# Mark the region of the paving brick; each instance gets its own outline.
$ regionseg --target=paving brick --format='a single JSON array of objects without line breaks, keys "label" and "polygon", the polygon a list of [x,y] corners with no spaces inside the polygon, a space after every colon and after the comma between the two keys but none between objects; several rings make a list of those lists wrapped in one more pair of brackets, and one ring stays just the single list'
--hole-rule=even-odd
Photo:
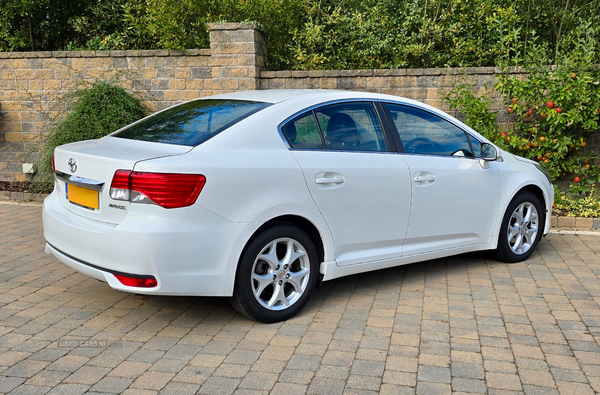
[{"label": "paving brick", "polygon": [[92,385],[96,383],[101,379],[109,372],[110,372],[110,368],[106,368],[89,366],[82,366],[82,367],[69,376],[65,381],[66,382],[78,384]]},{"label": "paving brick", "polygon": [[381,387],[379,394],[382,395],[411,395],[415,394],[415,388],[411,387],[391,384],[383,384]]},{"label": "paving brick", "polygon": [[425,382],[418,382],[416,389],[416,395],[440,395],[451,394],[452,392],[451,386],[448,384],[433,383]]},{"label": "paving brick", "polygon": [[590,395],[594,394],[594,391],[589,384],[585,383],[575,383],[571,382],[557,381],[556,383],[558,387],[560,394],[569,395]]},{"label": "paving brick", "polygon": [[286,367],[288,369],[293,369],[309,371],[316,371],[319,366],[321,362],[321,358],[317,356],[309,355],[293,355],[290,359]]},{"label": "paving brick", "polygon": [[343,392],[346,393],[350,390],[349,389],[369,391],[373,391],[376,393],[380,390],[382,380],[378,377],[351,374],[348,379],[346,383],[346,391]]},{"label": "paving brick", "polygon": [[223,363],[213,372],[214,376],[219,376],[237,378],[243,378],[247,374],[251,367],[248,365],[231,364]]},{"label": "paving brick", "polygon": [[458,377],[452,379],[452,388],[453,392],[476,393],[483,393],[483,394],[487,393],[487,386],[484,380],[480,380],[467,378],[462,378]]},{"label": "paving brick", "polygon": [[304,385],[288,383],[276,383],[272,391],[273,394],[299,395],[303,395],[307,393],[308,386]]},{"label": "paving brick", "polygon": [[135,378],[139,376],[148,369],[152,365],[149,363],[124,361],[107,375],[112,376],[130,378]]},{"label": "paving brick", "polygon": [[447,368],[435,366],[425,366],[421,365],[418,369],[418,373],[417,377],[418,381],[424,382],[428,382],[443,383],[450,384],[451,380],[451,369]]},{"label": "paving brick", "polygon": [[536,370],[519,369],[519,374],[522,384],[527,385],[531,385],[535,386],[544,387],[556,388],[556,385],[552,376],[550,372],[547,372]]},{"label": "paving brick", "polygon": [[314,377],[325,378],[340,379],[345,380],[349,375],[350,367],[327,365],[321,365],[317,371]]},{"label": "paving brick", "polygon": [[121,393],[133,383],[133,379],[122,378],[118,377],[105,377],[100,380],[94,385],[89,390],[97,392],[116,393]]},{"label": "paving brick", "polygon": [[71,373],[60,371],[42,370],[34,376],[27,380],[24,384],[39,386],[45,386],[52,387],[57,385],[61,383]]},{"label": "paving brick", "polygon": [[214,371],[214,368],[191,366],[186,366],[174,377],[173,381],[189,383],[196,384],[203,384],[211,375]]},{"label": "paving brick", "polygon": [[142,389],[153,390],[158,391],[165,387],[175,375],[175,373],[165,372],[147,371],[140,376],[131,384],[130,388]]},{"label": "paving brick", "polygon": [[8,393],[9,392],[13,389],[25,382],[25,379],[20,377],[12,377],[0,376],[0,392]]},{"label": "paving brick", "polygon": [[489,388],[493,388],[498,389],[516,391],[521,391],[522,389],[521,382],[519,378],[516,374],[510,374],[490,372],[486,374],[486,381]]},{"label": "paving brick", "polygon": [[164,351],[157,350],[143,349],[139,349],[130,356],[129,355],[128,361],[138,362],[153,363],[160,359],[165,353]]},{"label": "paving brick", "polygon": [[289,361],[294,351],[293,347],[280,346],[276,346],[270,345],[265,349],[261,355],[261,358],[267,359],[271,359],[283,361]]},{"label": "paving brick", "polygon": [[245,375],[238,388],[240,388],[269,391],[273,388],[277,380],[278,375],[274,373],[256,372],[250,372]]},{"label": "paving brick", "polygon": [[343,393],[345,386],[345,381],[341,380],[321,378],[315,378],[312,382],[308,389],[307,394],[312,394],[323,395],[327,394],[334,395]]},{"label": "paving brick", "polygon": [[199,390],[198,394],[219,395],[228,395],[233,393],[241,381],[238,379],[223,377],[209,377]]},{"label": "paving brick", "polygon": [[407,372],[417,372],[418,364],[418,359],[416,358],[404,357],[400,356],[396,356],[391,355],[387,359],[385,368],[391,370],[395,370]]},{"label": "paving brick", "polygon": [[281,374],[277,380],[280,382],[302,384],[308,385],[311,383],[312,379],[315,375],[315,373],[311,371],[296,370],[286,369]]},{"label": "paving brick", "polygon": [[373,361],[360,360],[356,360],[352,366],[351,373],[357,375],[374,376],[381,377],[383,374],[385,363],[381,362]]},{"label": "paving brick", "polygon": [[1,373],[5,376],[14,376],[28,378],[33,376],[50,364],[43,361],[29,360],[29,359],[20,362]]},{"label": "paving brick", "polygon": [[80,384],[59,384],[50,390],[47,394],[52,395],[78,395],[86,393],[91,386]]},{"label": "paving brick", "polygon": [[451,371],[452,377],[460,378],[479,379],[485,379],[484,367],[479,364],[468,363],[462,362],[453,362],[451,365]]},{"label": "paving brick", "polygon": [[10,395],[42,395],[48,393],[51,389],[50,387],[29,385],[23,384],[10,392]]},{"label": "paving brick", "polygon": [[192,395],[196,394],[200,386],[195,384],[183,383],[171,382],[164,387],[160,392],[161,395]]}]

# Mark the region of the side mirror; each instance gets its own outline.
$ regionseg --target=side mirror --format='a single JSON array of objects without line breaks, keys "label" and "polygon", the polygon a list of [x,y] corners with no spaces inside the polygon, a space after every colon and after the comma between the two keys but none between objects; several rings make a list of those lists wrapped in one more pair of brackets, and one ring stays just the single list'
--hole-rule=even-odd
[{"label": "side mirror", "polygon": [[497,151],[496,147],[488,143],[482,143],[481,148],[481,156],[483,160],[488,161],[495,161],[497,158]]},{"label": "side mirror", "polygon": [[485,169],[489,168],[489,166],[488,162],[497,160],[498,153],[496,147],[488,143],[482,143],[481,148],[481,156],[480,163],[481,167]]}]

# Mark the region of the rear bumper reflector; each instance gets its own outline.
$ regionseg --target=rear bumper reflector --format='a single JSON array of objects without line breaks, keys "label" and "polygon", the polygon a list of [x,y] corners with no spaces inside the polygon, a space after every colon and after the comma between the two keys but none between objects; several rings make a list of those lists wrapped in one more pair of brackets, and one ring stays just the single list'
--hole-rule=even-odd
[{"label": "rear bumper reflector", "polygon": [[69,258],[83,265],[88,266],[97,270],[109,273],[113,275],[124,285],[134,287],[147,288],[151,288],[156,287],[158,283],[155,277],[151,275],[140,275],[121,272],[112,270],[97,266],[81,260],[70,255],[64,252],[52,245],[48,243],[52,248]]}]

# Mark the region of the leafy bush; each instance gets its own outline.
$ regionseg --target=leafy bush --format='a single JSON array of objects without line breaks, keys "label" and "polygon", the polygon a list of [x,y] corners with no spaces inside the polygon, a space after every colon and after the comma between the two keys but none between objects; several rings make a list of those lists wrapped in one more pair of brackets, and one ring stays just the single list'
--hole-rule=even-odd
[{"label": "leafy bush", "polygon": [[586,133],[598,130],[600,107],[600,69],[597,65],[597,51],[596,28],[590,24],[583,24],[568,40],[571,50],[560,56],[556,66],[542,66],[539,59],[531,56],[525,69],[529,74],[525,80],[505,69],[499,76],[496,91],[502,95],[503,105],[500,111],[506,111],[514,125],[514,130],[503,130],[496,121],[497,114],[490,110],[490,99],[477,97],[467,84],[461,84],[445,97],[452,109],[459,109],[466,117],[466,122],[502,148],[519,155],[537,161],[550,172],[554,180],[570,179],[570,192],[576,194],[589,192],[591,188],[600,178],[600,170],[594,161],[594,154],[585,152]]},{"label": "leafy bush", "polygon": [[53,183],[52,158],[55,148],[60,145],[80,141],[100,138],[143,117],[145,113],[140,100],[120,87],[101,81],[97,81],[88,88],[77,90],[66,96],[68,112],[63,119],[54,125],[45,139],[37,165],[38,171],[35,181],[40,183],[41,188],[45,188]]},{"label": "leafy bush", "polygon": [[587,217],[600,218],[600,197],[592,185],[590,192],[576,197],[568,194],[555,187],[555,197],[553,211],[555,214],[573,217]]},{"label": "leafy bush", "polygon": [[491,66],[501,64],[521,64],[532,48],[538,48],[553,62],[563,52],[570,49],[562,44],[566,36],[577,27],[581,19],[599,24],[600,2],[596,0],[304,0],[84,0],[77,1],[57,0],[0,0],[0,50],[135,49],[205,48],[209,45],[206,23],[216,21],[257,21],[264,27],[268,46],[267,65],[269,69],[338,69],[471,66]]}]

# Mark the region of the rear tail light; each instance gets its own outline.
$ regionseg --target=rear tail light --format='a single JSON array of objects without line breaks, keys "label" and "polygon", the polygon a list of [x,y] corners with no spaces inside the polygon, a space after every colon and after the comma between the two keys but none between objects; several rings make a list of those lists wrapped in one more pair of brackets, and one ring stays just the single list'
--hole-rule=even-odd
[{"label": "rear tail light", "polygon": [[129,170],[116,170],[111,184],[110,197],[115,200],[129,201],[133,203],[152,203],[157,204],[165,208],[176,208],[189,206],[195,203],[206,182],[205,176],[196,174],[154,173],[144,172],[137,172]]},{"label": "rear tail light", "polygon": [[132,277],[124,275],[118,274],[112,274],[124,285],[134,287],[148,288],[152,288],[157,286],[157,281],[153,276],[145,277]]},{"label": "rear tail light", "polygon": [[55,157],[53,155],[51,159],[52,163],[52,167],[53,173],[56,173],[55,161]]}]

